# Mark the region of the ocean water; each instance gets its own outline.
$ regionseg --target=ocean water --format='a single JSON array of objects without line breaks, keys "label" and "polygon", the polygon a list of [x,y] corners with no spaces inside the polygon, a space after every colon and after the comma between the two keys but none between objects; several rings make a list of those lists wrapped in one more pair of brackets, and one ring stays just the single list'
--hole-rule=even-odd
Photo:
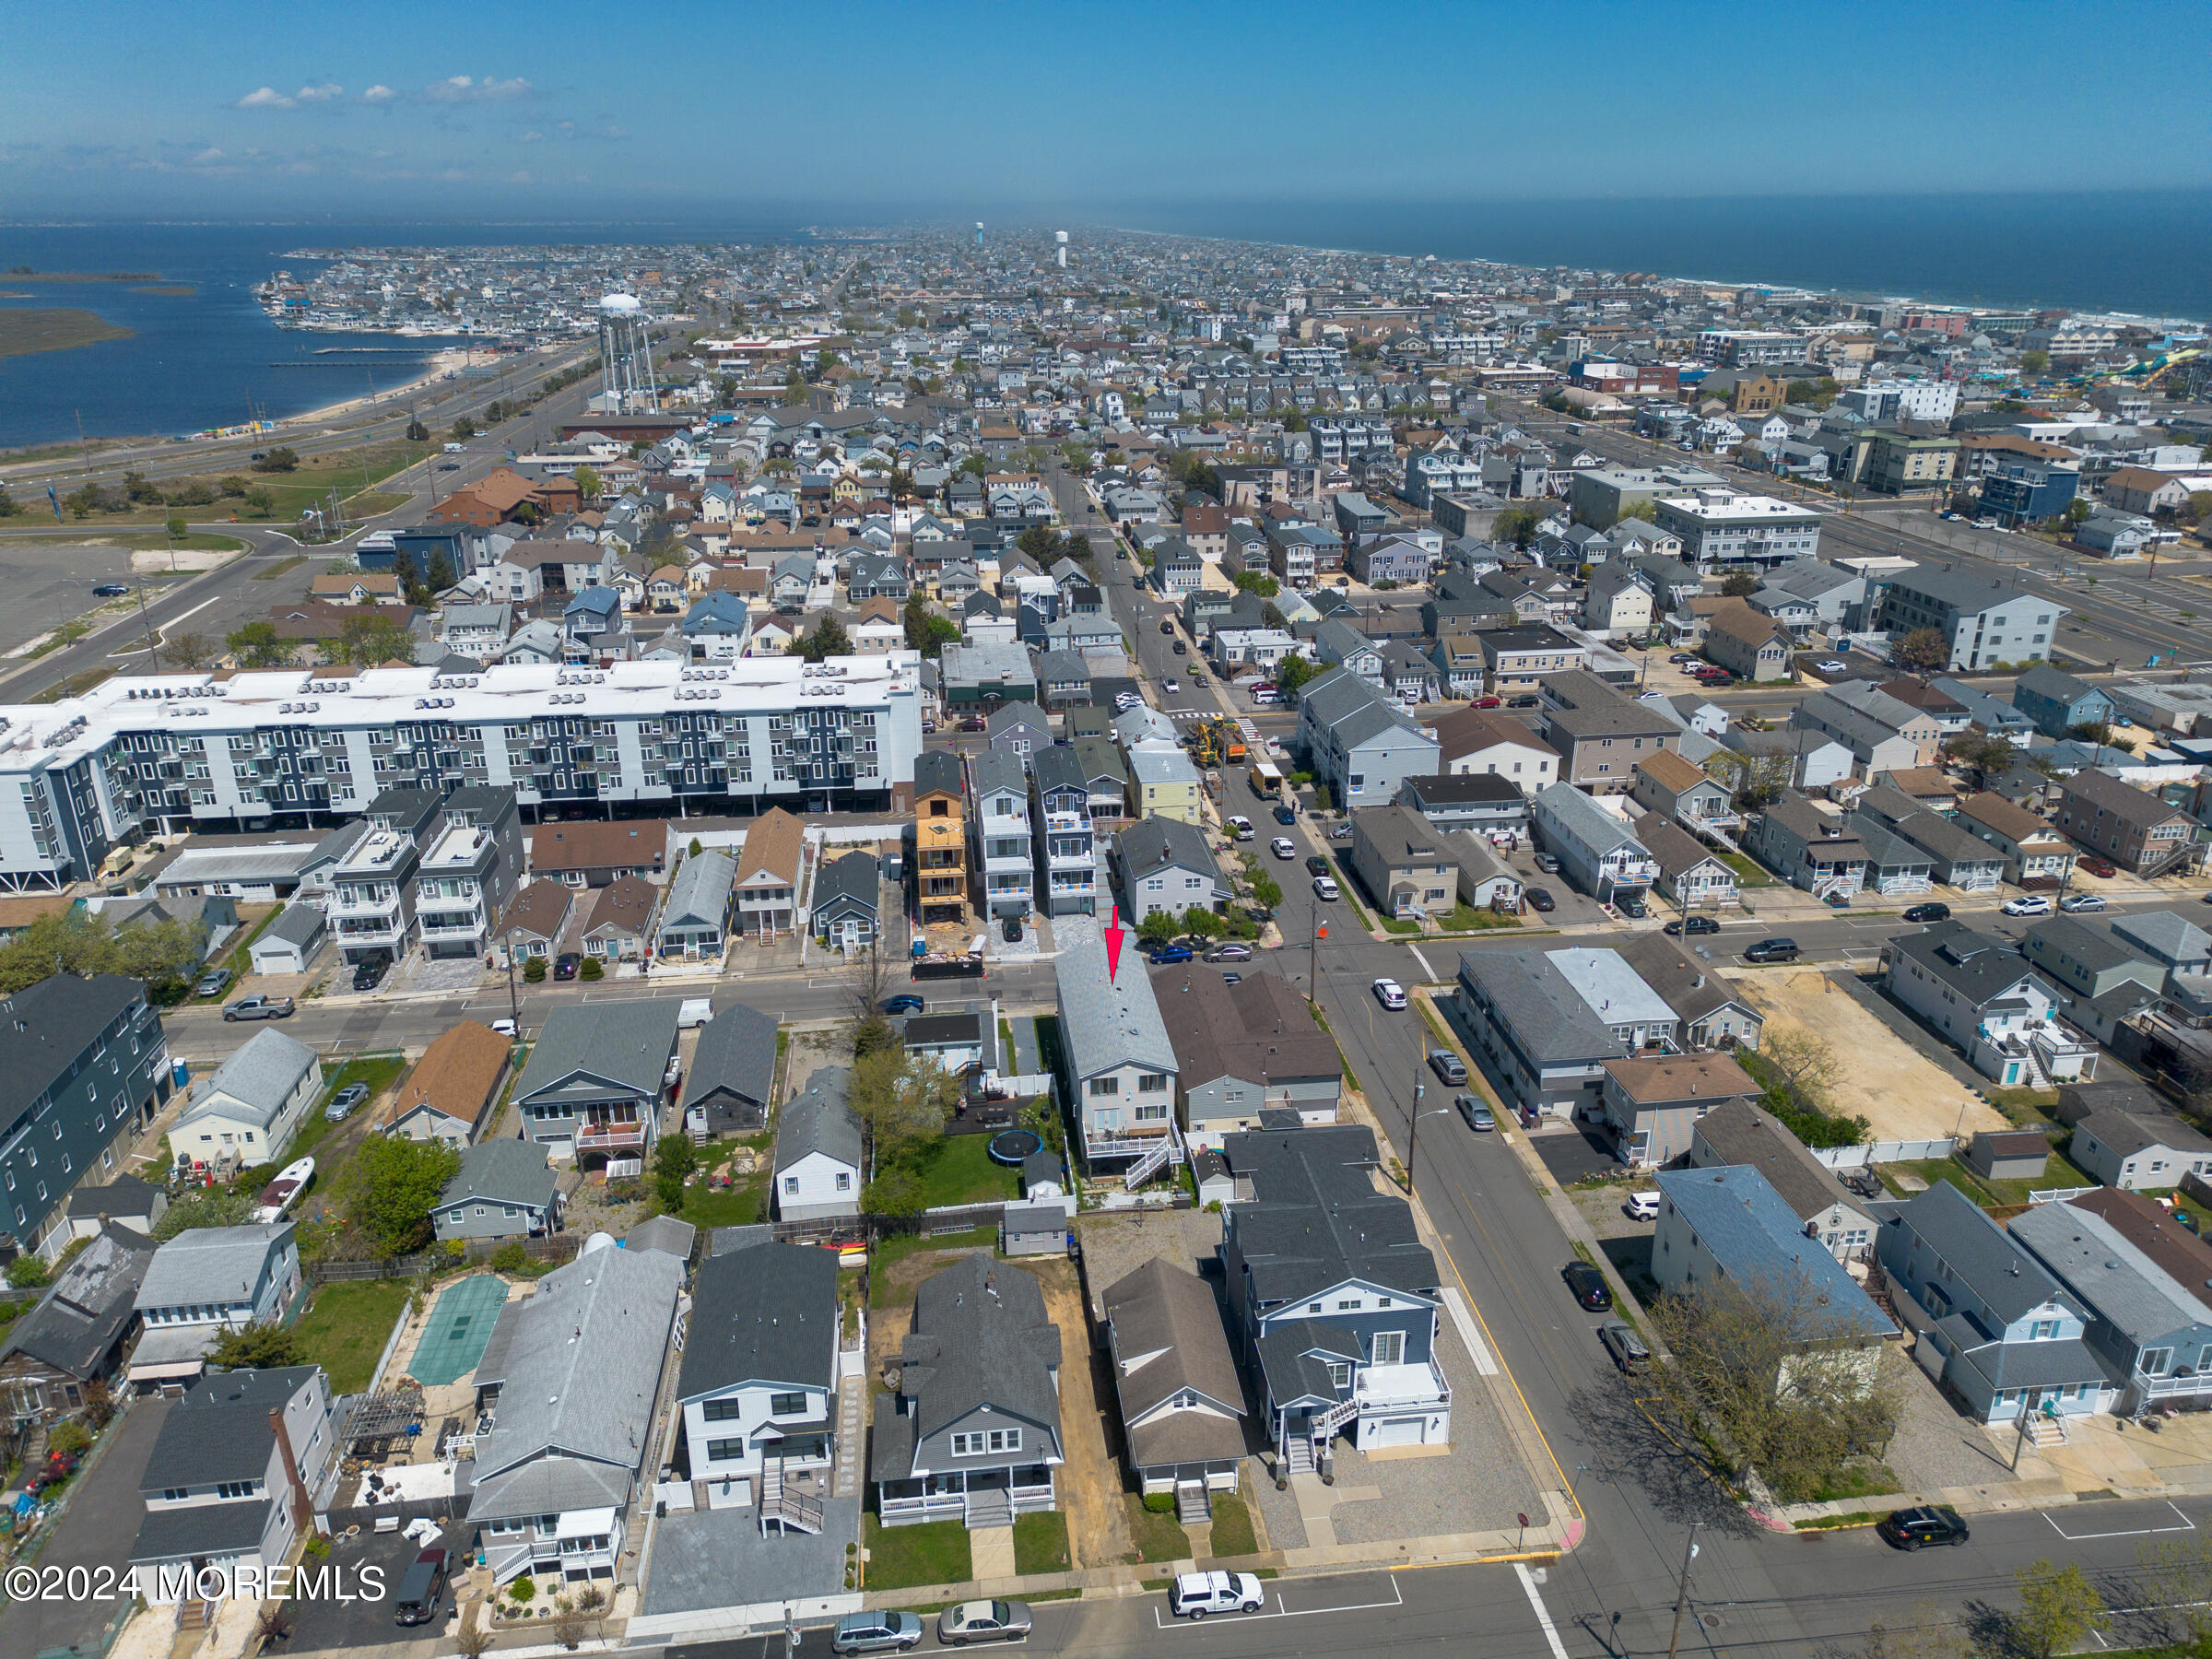
[{"label": "ocean water", "polygon": [[[253,418],[294,415],[414,379],[429,355],[449,340],[279,329],[260,309],[252,289],[281,265],[303,276],[319,267],[283,255],[301,247],[382,245],[441,246],[652,242],[682,240],[758,241],[775,232],[650,225],[289,225],[100,224],[60,227],[0,225],[0,273],[19,265],[56,272],[146,271],[194,288],[190,295],[143,294],[125,284],[39,284],[0,275],[0,293],[30,296],[0,300],[3,306],[84,309],[135,331],[133,336],[65,351],[0,359],[0,448],[42,444],[88,436],[176,435]],[[318,353],[347,346],[386,348],[341,367],[271,367],[277,363],[333,361]]]},{"label": "ocean water", "polygon": [[2053,307],[2212,319],[2212,189],[1871,197],[1756,197],[1544,201],[1238,201],[1124,206],[1112,219],[1129,228],[1371,252],[1788,285],[1870,296],[1892,295],[1948,303]]}]

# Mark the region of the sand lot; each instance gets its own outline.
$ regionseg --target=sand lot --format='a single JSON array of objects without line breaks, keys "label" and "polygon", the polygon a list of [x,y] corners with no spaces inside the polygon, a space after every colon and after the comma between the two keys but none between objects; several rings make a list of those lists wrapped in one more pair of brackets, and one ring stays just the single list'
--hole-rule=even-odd
[{"label": "sand lot", "polygon": [[1733,981],[1766,1017],[1768,1030],[1806,1028],[1831,1044],[1843,1065],[1835,1095],[1836,1111],[1866,1117],[1876,1140],[1932,1139],[2011,1126],[2003,1115],[1903,1041],[1819,971],[1742,973]]}]

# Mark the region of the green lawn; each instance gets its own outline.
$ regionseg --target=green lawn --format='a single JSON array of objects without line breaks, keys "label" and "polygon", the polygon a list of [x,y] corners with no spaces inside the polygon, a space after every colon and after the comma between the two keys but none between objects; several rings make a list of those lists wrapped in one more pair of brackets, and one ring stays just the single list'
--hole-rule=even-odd
[{"label": "green lawn", "polygon": [[1485,907],[1474,907],[1461,904],[1437,918],[1440,930],[1444,933],[1477,932],[1494,929],[1514,928],[1522,925],[1520,919],[1510,912],[1500,912]]},{"label": "green lawn", "polygon": [[268,913],[251,928],[218,965],[224,967],[236,980],[244,977],[251,969],[250,947],[282,912],[284,906],[278,905],[271,908]]},{"label": "green lawn", "polygon": [[1017,1515],[1013,1527],[1017,1574],[1023,1574],[1067,1571],[1071,1567],[1065,1516],[1059,1511]]},{"label": "green lawn", "polygon": [[1160,1514],[1146,1509],[1140,1498],[1133,1494],[1125,1499],[1135,1549],[1130,1559],[1131,1563],[1165,1563],[1189,1558],[1190,1552],[1188,1536],[1171,1511]]},{"label": "green lawn", "polygon": [[1877,1166],[1877,1171],[1895,1193],[1904,1191],[1892,1177],[1897,1172],[1912,1173],[1931,1185],[1947,1181],[1984,1207],[2029,1205],[2030,1191],[2096,1185],[2094,1180],[2053,1149],[2042,1176],[2029,1180],[1983,1180],[1956,1159],[1932,1159]]},{"label": "green lawn", "polygon": [[[767,1149],[772,1145],[773,1135],[765,1132],[758,1135],[711,1145],[700,1151],[700,1178],[687,1188],[684,1205],[678,1218],[700,1228],[754,1224],[766,1218],[766,1204],[771,1174]],[[721,1191],[709,1188],[706,1178],[709,1172],[725,1169],[740,1147],[754,1151],[760,1159],[753,1175],[736,1177],[733,1185]]]},{"label": "green lawn", "polygon": [[924,1182],[924,1207],[933,1208],[1018,1197],[1017,1171],[992,1161],[987,1153],[989,1135],[962,1135],[943,1136],[916,1159],[916,1171]]},{"label": "green lawn", "polygon": [[305,1360],[321,1365],[329,1376],[334,1394],[358,1393],[368,1387],[377,1361],[408,1299],[410,1287],[404,1278],[334,1282],[319,1288],[294,1328]]},{"label": "green lawn", "polygon": [[904,1234],[880,1241],[872,1248],[870,1260],[871,1306],[887,1307],[902,1303],[912,1292],[912,1286],[895,1287],[888,1269],[899,1261],[919,1251],[943,1250],[951,1251],[996,1246],[997,1229],[986,1226],[961,1232],[932,1237],[924,1233]]},{"label": "green lawn", "polygon": [[1888,1467],[1880,1464],[1858,1463],[1835,1472],[1813,1492],[1809,1501],[1823,1502],[1895,1493],[1901,1489],[1900,1484]]},{"label": "green lawn", "polygon": [[[397,1079],[405,1066],[404,1058],[394,1055],[350,1060],[334,1073],[326,1073],[324,1092],[312,1107],[279,1162],[280,1167],[313,1151],[338,1125],[325,1118],[324,1109],[339,1089],[353,1083],[366,1083],[371,1092],[347,1121],[350,1122],[373,1107],[379,1096]],[[317,1184],[326,1184],[330,1171],[318,1170]]]},{"label": "green lawn", "polygon": [[1227,1558],[1249,1556],[1257,1552],[1256,1536],[1248,1509],[1240,1497],[1227,1493],[1215,1493],[1212,1500],[1213,1516],[1211,1541],[1214,1556]]},{"label": "green lawn", "polygon": [[1737,875],[1739,888],[1760,888],[1774,885],[1774,877],[1747,854],[1721,852],[1716,855]]},{"label": "green lawn", "polygon": [[868,1552],[865,1585],[871,1591],[967,1582],[972,1575],[969,1534],[960,1522],[949,1521],[885,1528],[874,1513],[865,1514],[863,1547]]}]

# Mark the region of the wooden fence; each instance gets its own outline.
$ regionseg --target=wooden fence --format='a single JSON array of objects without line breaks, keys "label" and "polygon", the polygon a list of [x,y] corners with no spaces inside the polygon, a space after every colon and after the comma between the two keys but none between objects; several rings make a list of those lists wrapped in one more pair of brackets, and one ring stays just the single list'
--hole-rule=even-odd
[{"label": "wooden fence", "polygon": [[[306,1276],[312,1283],[413,1277],[432,1269],[452,1265],[453,1260],[442,1252],[433,1251],[380,1261],[318,1261],[306,1264]],[[512,1241],[466,1240],[460,1260],[473,1265],[488,1261],[509,1243],[520,1243],[528,1258],[539,1262],[564,1263],[576,1257],[582,1242],[573,1235],[563,1233]]]}]

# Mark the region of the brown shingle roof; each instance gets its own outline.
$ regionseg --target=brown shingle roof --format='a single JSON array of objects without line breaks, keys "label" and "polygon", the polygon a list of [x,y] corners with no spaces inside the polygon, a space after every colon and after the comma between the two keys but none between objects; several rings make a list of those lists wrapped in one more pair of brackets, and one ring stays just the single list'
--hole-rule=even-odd
[{"label": "brown shingle roof", "polygon": [[658,888],[639,877],[628,875],[616,878],[601,890],[584,928],[588,936],[609,927],[638,936],[645,931],[658,899]]},{"label": "brown shingle roof", "polygon": [[1342,1062],[1333,1040],[1317,1027],[1304,1000],[1273,971],[1250,972],[1234,987],[1226,984],[1219,971],[1197,963],[1154,976],[1155,996],[1185,1086],[1203,1085],[1228,1074],[1259,1082],[1263,1072],[1269,1080],[1342,1076]]},{"label": "brown shingle roof", "polygon": [[1606,1061],[1605,1068],[1630,1100],[1636,1103],[1722,1100],[1759,1093],[1759,1087],[1734,1060],[1724,1054],[1676,1054]]},{"label": "brown shingle roof", "polygon": [[498,924],[501,935],[518,929],[549,940],[556,938],[572,902],[572,890],[559,881],[539,880],[519,889]]},{"label": "brown shingle roof", "polygon": [[539,825],[532,833],[529,865],[535,872],[584,871],[594,869],[662,869],[665,854],[667,825],[665,820],[571,821]]},{"label": "brown shingle roof", "polygon": [[1694,763],[1672,750],[1661,750],[1636,760],[1634,769],[1645,772],[1659,785],[1678,795],[1685,791],[1702,783],[1712,783],[1717,782]]},{"label": "brown shingle roof", "polygon": [[747,831],[735,881],[740,888],[752,877],[766,874],[794,886],[797,880],[804,830],[801,820],[778,807],[763,814]]},{"label": "brown shingle roof", "polygon": [[384,1120],[387,1125],[421,1105],[477,1128],[481,1115],[492,1103],[511,1053],[509,1041],[476,1020],[463,1020],[447,1030],[429,1046],[401,1086]]},{"label": "brown shingle roof", "polygon": [[2212,1308],[2212,1246],[2183,1228],[2160,1205],[2141,1193],[2111,1187],[2101,1187],[2066,1201],[2070,1206],[2095,1213],[2174,1279],[2178,1286],[2199,1302]]}]

